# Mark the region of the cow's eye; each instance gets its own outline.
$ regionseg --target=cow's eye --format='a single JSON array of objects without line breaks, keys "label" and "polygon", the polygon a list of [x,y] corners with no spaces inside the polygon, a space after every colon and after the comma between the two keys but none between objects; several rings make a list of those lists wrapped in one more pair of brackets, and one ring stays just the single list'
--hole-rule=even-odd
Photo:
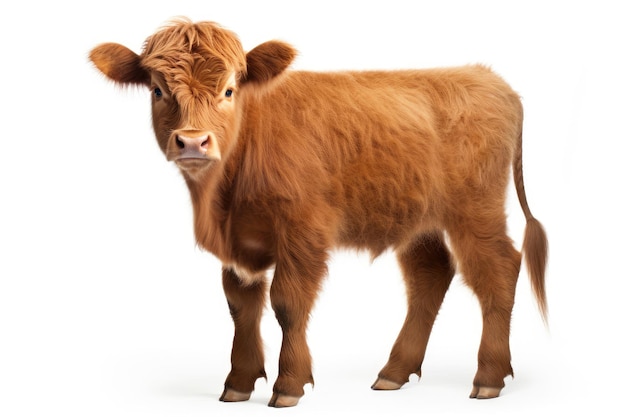
[{"label": "cow's eye", "polygon": [[228,98],[232,97],[233,93],[233,90],[231,89],[227,89],[225,92],[225,97]]},{"label": "cow's eye", "polygon": [[161,98],[163,94],[160,88],[159,87],[155,87],[153,90],[154,96],[157,98]]}]

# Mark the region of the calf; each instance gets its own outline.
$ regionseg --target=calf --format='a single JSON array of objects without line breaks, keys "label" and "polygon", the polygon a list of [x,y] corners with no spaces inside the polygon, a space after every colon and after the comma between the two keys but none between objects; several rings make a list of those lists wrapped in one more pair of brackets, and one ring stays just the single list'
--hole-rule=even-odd
[{"label": "calf", "polygon": [[[519,200],[527,223],[522,247],[536,301],[545,320],[547,312],[544,279],[548,243],[541,224],[532,215],[526,200],[522,172],[522,108],[519,97],[501,78],[483,65],[426,70],[335,72],[324,73],[286,70],[296,55],[293,47],[278,41],[266,42],[245,53],[236,35],[216,24],[178,19],[148,38],[140,55],[121,45],[107,42],[91,50],[90,59],[106,77],[122,85],[142,85],[150,89],[154,131],[162,153],[179,167],[189,189],[193,205],[195,234],[198,244],[221,260],[223,286],[235,327],[230,370],[221,401],[243,401],[249,399],[257,379],[266,376],[259,324],[267,294],[283,333],[278,375],[269,406],[295,406],[304,393],[303,386],[313,380],[305,329],[327,267],[329,250],[339,247],[369,250],[374,258],[391,247],[396,253],[407,286],[408,308],[406,319],[388,359],[372,388],[376,390],[398,390],[414,372],[419,375],[432,325],[457,267],[481,304],[483,328],[471,398],[496,398],[504,386],[504,377],[514,374],[510,365],[509,328],[521,258],[506,232],[505,199],[511,166]],[[271,285],[266,278],[266,271],[275,268]]]}]

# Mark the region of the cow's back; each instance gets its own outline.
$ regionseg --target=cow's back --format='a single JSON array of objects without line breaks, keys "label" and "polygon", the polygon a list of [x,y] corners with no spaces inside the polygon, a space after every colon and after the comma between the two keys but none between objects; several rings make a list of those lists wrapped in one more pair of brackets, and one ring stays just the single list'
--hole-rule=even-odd
[{"label": "cow's back", "polygon": [[446,212],[453,204],[449,198],[465,192],[468,183],[495,182],[500,189],[505,186],[512,153],[521,124],[521,108],[516,94],[500,78],[484,67],[473,66],[450,69],[382,72],[348,72],[332,73],[290,72],[272,89],[264,94],[247,97],[242,128],[241,145],[245,195],[274,196],[285,200],[304,201],[318,205],[336,229],[336,243],[368,248],[376,254],[411,237],[419,231],[441,226]]}]

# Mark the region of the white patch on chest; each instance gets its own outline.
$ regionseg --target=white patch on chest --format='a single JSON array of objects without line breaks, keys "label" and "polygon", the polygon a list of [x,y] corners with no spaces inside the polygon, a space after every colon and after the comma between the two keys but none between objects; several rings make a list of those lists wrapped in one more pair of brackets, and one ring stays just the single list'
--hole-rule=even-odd
[{"label": "white patch on chest", "polygon": [[234,264],[228,264],[223,267],[229,269],[237,275],[240,280],[242,284],[247,286],[252,285],[266,278],[265,271],[252,271],[240,265]]}]

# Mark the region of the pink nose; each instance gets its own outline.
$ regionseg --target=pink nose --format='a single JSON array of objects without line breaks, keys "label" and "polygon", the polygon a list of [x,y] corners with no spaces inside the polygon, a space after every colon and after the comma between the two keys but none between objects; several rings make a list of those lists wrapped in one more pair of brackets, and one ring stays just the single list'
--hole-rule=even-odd
[{"label": "pink nose", "polygon": [[175,140],[176,144],[180,151],[178,159],[197,158],[207,158],[207,150],[209,149],[211,142],[211,137],[207,135],[207,136],[192,137],[181,135],[177,135]]}]

